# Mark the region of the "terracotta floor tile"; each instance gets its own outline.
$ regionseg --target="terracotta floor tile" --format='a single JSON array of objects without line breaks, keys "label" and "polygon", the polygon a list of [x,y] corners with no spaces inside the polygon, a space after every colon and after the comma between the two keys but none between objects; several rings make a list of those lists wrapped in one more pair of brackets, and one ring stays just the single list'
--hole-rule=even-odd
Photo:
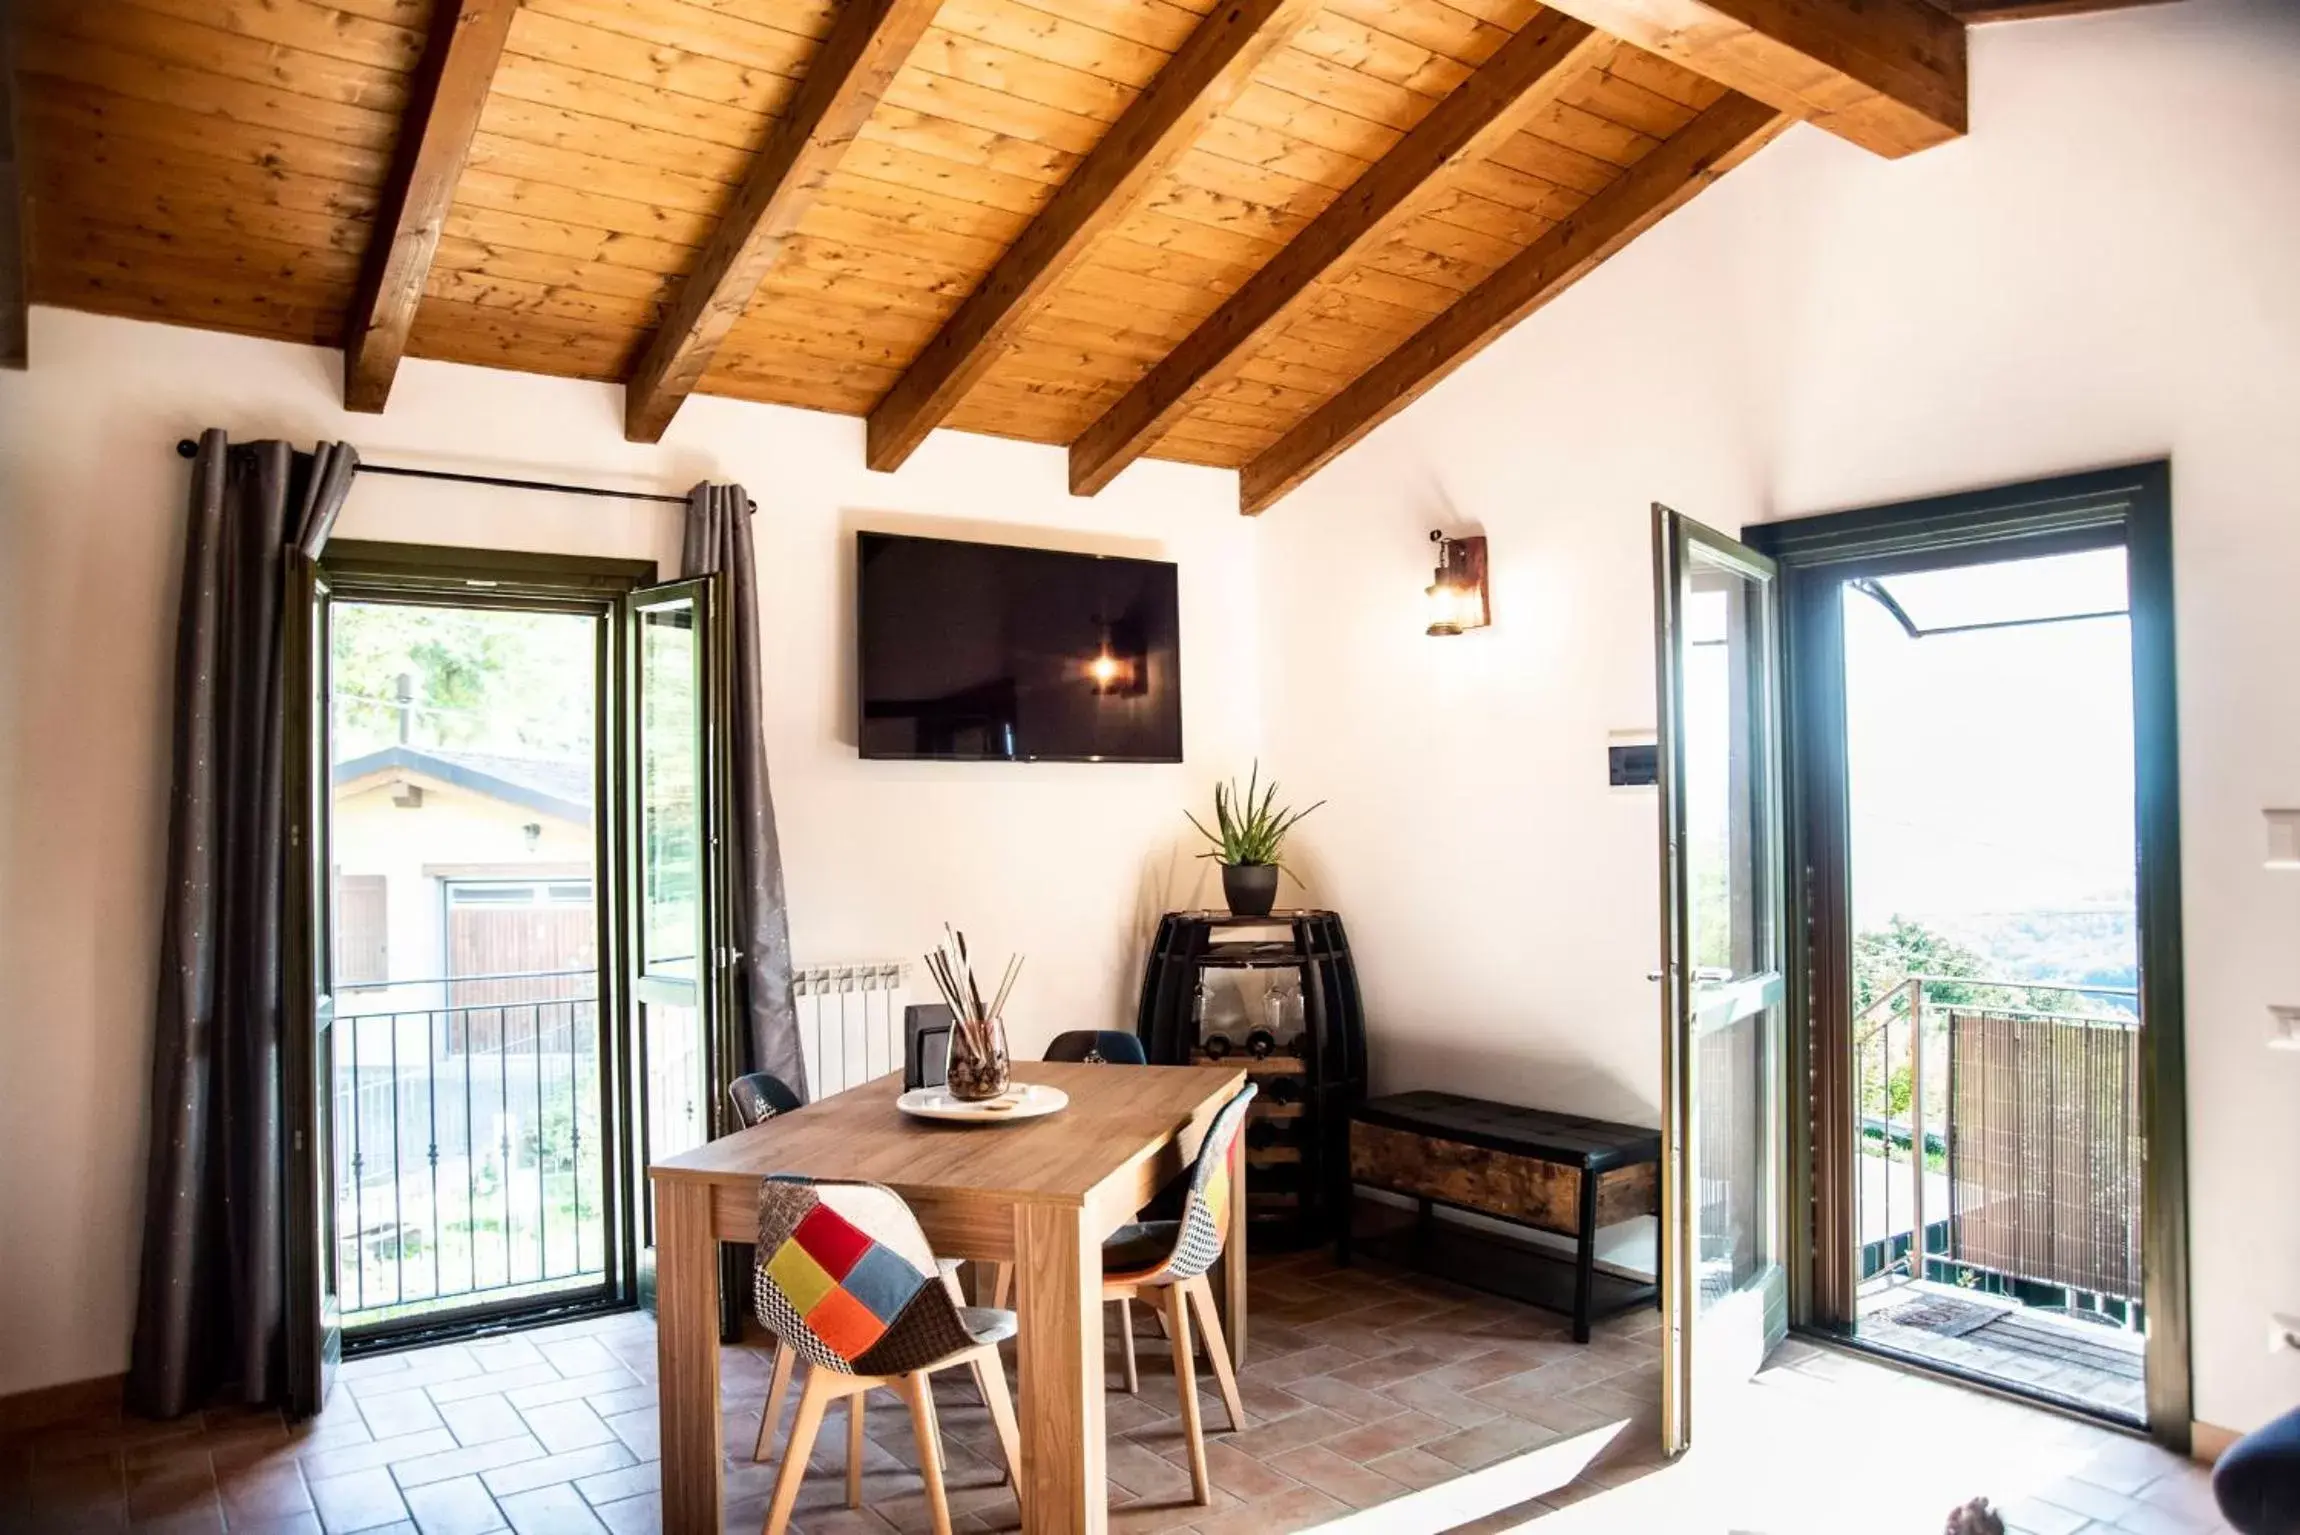
[{"label": "terracotta floor tile", "polygon": [[574,1484],[587,1501],[598,1506],[659,1492],[661,1484],[661,1469],[659,1461],[635,1464],[615,1471],[578,1478]]},{"label": "terracotta floor tile", "polygon": [[660,1535],[662,1524],[660,1493],[651,1492],[597,1506],[594,1511],[601,1523],[614,1535]]},{"label": "terracotta floor tile", "polygon": [[466,1398],[436,1405],[440,1416],[460,1446],[468,1446],[518,1436],[529,1432],[527,1423],[510,1403],[498,1394]]},{"label": "terracotta floor tile", "polygon": [[331,1535],[344,1535],[407,1519],[409,1513],[388,1470],[369,1469],[311,1481],[308,1486],[324,1529]]},{"label": "terracotta floor tile", "polygon": [[486,1535],[507,1528],[506,1519],[475,1474],[402,1489],[402,1495],[421,1535]]},{"label": "terracotta floor tile", "polygon": [[412,1488],[467,1477],[477,1478],[482,1472],[542,1457],[547,1452],[533,1437],[523,1436],[466,1447],[454,1448],[391,1463],[391,1473],[402,1488]]},{"label": "terracotta floor tile", "polygon": [[1232,1510],[1203,1517],[1191,1526],[1200,1535],[1281,1535],[1285,1532],[1305,1529],[1348,1512],[1348,1506],[1329,1495],[1305,1486],[1272,1497],[1245,1503]]},{"label": "terracotta floor tile", "polygon": [[223,1508],[234,1529],[263,1521],[285,1520],[313,1512],[313,1505],[301,1470],[291,1463],[242,1469],[219,1475],[217,1483]]},{"label": "terracotta floor tile", "polygon": [[560,1483],[512,1495],[498,1500],[501,1512],[517,1535],[601,1535],[606,1528],[571,1485]]},{"label": "terracotta floor tile", "polygon": [[1357,1460],[1336,1453],[1326,1445],[1311,1445],[1270,1457],[1268,1464],[1281,1473],[1358,1509],[1383,1503],[1407,1490],[1401,1485],[1371,1470]]}]

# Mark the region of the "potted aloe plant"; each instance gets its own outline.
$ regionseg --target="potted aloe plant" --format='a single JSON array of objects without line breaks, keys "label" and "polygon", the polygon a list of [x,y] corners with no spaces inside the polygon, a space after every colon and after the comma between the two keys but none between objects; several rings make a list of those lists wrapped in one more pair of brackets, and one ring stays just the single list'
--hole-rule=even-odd
[{"label": "potted aloe plant", "polygon": [[1211,846],[1201,857],[1216,858],[1221,864],[1225,897],[1230,912],[1240,916],[1267,916],[1273,908],[1281,873],[1280,849],[1294,825],[1323,804],[1322,800],[1298,811],[1277,803],[1278,782],[1259,786],[1257,760],[1242,796],[1233,781],[1215,788],[1215,831],[1186,811],[1186,817]]}]

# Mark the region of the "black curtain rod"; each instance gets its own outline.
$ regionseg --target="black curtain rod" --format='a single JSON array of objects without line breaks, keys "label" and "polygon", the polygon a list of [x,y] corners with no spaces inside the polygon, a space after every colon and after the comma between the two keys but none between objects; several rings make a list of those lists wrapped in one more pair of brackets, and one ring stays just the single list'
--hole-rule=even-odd
[{"label": "black curtain rod", "polygon": [[[359,473],[479,484],[504,488],[682,505],[687,505],[688,496],[632,491],[602,487],[393,466],[363,461],[358,466]],[[176,446],[179,456],[189,460],[197,455],[198,445],[193,439],[180,439]]]}]

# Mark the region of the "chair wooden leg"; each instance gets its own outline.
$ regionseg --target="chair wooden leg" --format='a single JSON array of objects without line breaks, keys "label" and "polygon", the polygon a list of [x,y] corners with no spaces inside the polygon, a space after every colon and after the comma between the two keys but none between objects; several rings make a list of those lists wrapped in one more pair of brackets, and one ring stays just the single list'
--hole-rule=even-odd
[{"label": "chair wooden leg", "polygon": [[763,1409],[761,1426],[754,1450],[754,1461],[762,1462],[767,1459],[782,1400],[792,1377],[796,1356],[793,1350],[778,1343],[770,1386]]},{"label": "chair wooden leg", "polygon": [[849,1397],[846,1478],[847,1508],[858,1509],[862,1508],[862,1471],[865,1437],[867,1391],[857,1391]]},{"label": "chair wooden leg", "polygon": [[785,1535],[806,1472],[806,1468],[828,1403],[834,1396],[828,1371],[810,1370],[803,1386],[791,1435],[787,1444],[764,1529],[764,1535]]},{"label": "chair wooden leg", "polygon": [[1136,1348],[1130,1300],[1121,1298],[1117,1303],[1119,1310],[1119,1328],[1122,1345],[1125,1389],[1130,1394],[1138,1394],[1139,1387]]},{"label": "chair wooden leg", "polygon": [[1233,1431],[1241,1431],[1246,1427],[1237,1380],[1209,1281],[1203,1275],[1183,1282],[1179,1287],[1186,1292],[1198,1319],[1200,1330],[1206,1341],[1206,1348]]},{"label": "chair wooden leg", "polygon": [[942,1459],[929,1379],[924,1372],[914,1372],[900,1378],[897,1388],[908,1400],[934,1535],[952,1535],[951,1517],[943,1475]]},{"label": "chair wooden leg", "polygon": [[1195,1503],[1202,1506],[1210,1502],[1209,1482],[1204,1435],[1190,1337],[1187,1303],[1180,1285],[1167,1285],[1165,1289],[1165,1308],[1174,1345],[1174,1358]]},{"label": "chair wooden leg", "polygon": [[1014,1266],[1011,1262],[1002,1261],[995,1264],[993,1273],[992,1308],[1002,1310],[1009,1309],[1013,1290]]},{"label": "chair wooden leg", "polygon": [[[992,1346],[966,1356],[979,1395],[995,1422],[1001,1411],[1001,1401],[1006,1402],[1004,1410],[1010,1418],[1012,1411],[1002,1364],[996,1348]],[[1016,1461],[1010,1456],[1002,1469],[1002,1481],[1016,1476]]]},{"label": "chair wooden leg", "polygon": [[1017,1493],[1018,1504],[1023,1495],[1022,1465],[1018,1422],[1001,1358],[995,1345],[979,1351],[973,1358],[976,1377],[1001,1445],[1004,1462]]}]

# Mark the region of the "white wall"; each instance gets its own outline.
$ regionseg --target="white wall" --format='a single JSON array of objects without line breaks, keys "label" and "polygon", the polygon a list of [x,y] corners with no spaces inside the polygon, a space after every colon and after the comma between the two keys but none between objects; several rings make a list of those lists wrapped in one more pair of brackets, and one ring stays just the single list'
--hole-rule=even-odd
[{"label": "white wall", "polygon": [[[2300,1311],[2300,1058],[2264,1050],[2270,1001],[2300,1001],[2300,881],[2263,872],[2262,806],[2300,800],[2300,718],[2291,681],[2300,640],[2300,82],[2300,9],[2268,0],[2191,3],[1975,31],[1971,138],[1895,164],[1798,128],[1524,325],[1268,515],[1267,757],[1333,803],[1305,839],[1318,895],[1348,913],[1375,1009],[1376,1069],[1383,1084],[1441,1086],[1656,1122],[1654,801],[1605,787],[1606,733],[1653,725],[1648,502],[1659,499],[1719,527],[2167,455],[2174,460],[2181,697],[2197,1415],[2242,1429],[2300,1401],[2300,1355],[2265,1351],[2269,1310]],[[1494,628],[1470,638],[1431,641],[1418,633],[1429,527],[1481,527],[1492,537]]]},{"label": "white wall", "polygon": [[[1144,464],[1092,502],[1065,497],[1059,453],[941,433],[895,478],[861,469],[861,423],[713,400],[692,401],[660,449],[623,444],[614,389],[411,363],[384,418],[342,416],[333,354],[39,310],[32,374],[0,374],[0,1393],[120,1369],[132,1295],[183,467],[170,445],[196,428],[354,440],[375,457],[681,489],[700,476],[741,480],[759,499],[774,772],[801,962],[913,953],[945,915],[1033,956],[1018,1018],[1025,1050],[1055,1028],[1123,1018],[1144,917],[1189,897],[1175,811],[1256,749],[1305,796],[1331,795],[1294,850],[1317,895],[1347,911],[1366,976],[1382,1083],[1436,1085],[1651,1121],[1657,1080],[1652,799],[1604,787],[1606,733],[1653,723],[1646,503],[1659,498],[1720,526],[2171,453],[2177,481],[2198,1415],[2245,1428],[2300,1399],[2300,1356],[2265,1354],[2266,1312],[2300,1309],[2300,1060],[2262,1050],[2268,1001],[2300,1001],[2300,882],[2263,873],[2259,807],[2300,798],[2300,716],[2285,678],[2300,641],[2300,102],[2300,13],[2274,0],[2197,1],[1975,34],[1973,137],[1897,164],[1798,129],[1599,271],[1254,526],[1235,518],[1227,476]],[[1183,563],[1190,763],[1183,769],[862,764],[845,742],[850,530],[911,524],[1113,551],[1157,547]],[[676,558],[668,510],[363,482],[344,534]],[[1451,642],[1419,635],[1430,526],[1481,525],[1494,537],[1496,628]]]},{"label": "white wall", "polygon": [[[335,353],[38,309],[31,373],[0,373],[0,1395],[124,1369],[135,1279],[156,933],[164,860],[172,643],[187,470],[173,443],[212,424],[243,438],[349,439],[373,459],[682,492],[700,477],[743,482],[757,499],[770,754],[799,962],[916,956],[949,918],[994,952],[1017,946],[1031,957],[1011,1018],[1022,1053],[1063,1027],[1130,1025],[1145,922],[1193,897],[1205,868],[1181,852],[1181,809],[1252,756],[1258,717],[1255,526],[1238,517],[1228,474],[1149,464],[1093,502],[1068,497],[1060,451],[941,433],[896,477],[864,471],[861,421],[705,398],[691,401],[660,448],[624,443],[619,389],[411,361],[381,418],[342,414]],[[851,544],[860,525],[1173,558],[1180,563],[1188,762],[1183,766],[901,764],[858,761],[851,742]],[[368,478],[356,488],[338,536],[654,557],[676,574],[677,508]]]}]

